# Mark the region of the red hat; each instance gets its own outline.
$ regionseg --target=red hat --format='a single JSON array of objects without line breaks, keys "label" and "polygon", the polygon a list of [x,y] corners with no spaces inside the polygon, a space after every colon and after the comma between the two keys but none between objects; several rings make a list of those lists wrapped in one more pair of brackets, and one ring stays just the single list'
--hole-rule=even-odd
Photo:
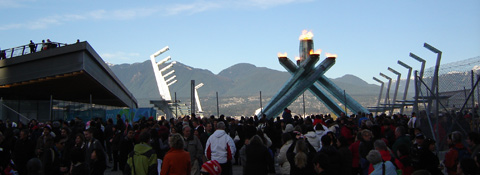
[{"label": "red hat", "polygon": [[202,165],[202,169],[205,169],[209,174],[213,175],[217,175],[221,174],[222,169],[221,168],[220,163],[219,165],[218,161],[214,160],[211,160],[206,162]]}]

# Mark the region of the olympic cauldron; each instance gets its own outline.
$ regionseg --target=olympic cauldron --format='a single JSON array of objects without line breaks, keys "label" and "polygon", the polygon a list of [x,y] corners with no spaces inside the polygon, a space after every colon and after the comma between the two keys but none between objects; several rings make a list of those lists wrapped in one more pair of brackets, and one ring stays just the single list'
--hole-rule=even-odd
[{"label": "olympic cauldron", "polygon": [[319,101],[323,102],[335,115],[339,116],[344,110],[327,94],[329,93],[341,103],[345,104],[353,112],[364,112],[368,113],[368,110],[362,106],[325,76],[324,73],[330,69],[335,63],[337,55],[330,54],[326,54],[326,58],[318,65],[314,65],[319,61],[321,50],[314,51],[313,34],[304,30],[300,38],[299,55],[301,56],[295,58],[297,64],[294,64],[291,60],[287,58],[287,54],[278,53],[278,58],[280,63],[292,76],[263,109],[259,115],[265,114],[269,118],[277,116],[279,114],[307,89],[315,95]]}]

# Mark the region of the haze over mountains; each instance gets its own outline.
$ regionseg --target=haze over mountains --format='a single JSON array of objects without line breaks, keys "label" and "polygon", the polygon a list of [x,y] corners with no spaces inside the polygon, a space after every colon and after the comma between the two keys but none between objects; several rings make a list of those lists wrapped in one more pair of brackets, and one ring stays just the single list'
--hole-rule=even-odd
[{"label": "haze over mountains", "polygon": [[[233,115],[248,115],[248,111],[251,113],[260,106],[259,96],[259,92],[262,91],[262,102],[264,106],[271,97],[277,93],[287,80],[291,77],[289,73],[256,66],[251,64],[243,63],[237,64],[225,69],[218,74],[214,74],[208,70],[195,68],[178,62],[170,70],[174,69],[177,82],[169,87],[173,100],[176,91],[177,98],[188,106],[190,103],[190,84],[191,80],[195,80],[196,84],[203,83],[204,85],[198,91],[205,113],[210,114],[216,114],[216,92],[218,92],[221,106]],[[150,60],[141,63],[114,65],[109,66],[122,82],[133,94],[138,101],[140,107],[150,107],[149,100],[160,98],[152,68]],[[370,84],[353,75],[347,75],[331,80],[349,94],[355,98],[364,97],[368,97],[368,103],[371,103],[378,95],[379,86]],[[320,103],[308,91],[305,98],[313,103]],[[318,105],[322,106],[322,104],[316,104],[310,108],[318,108]],[[363,100],[357,99],[361,104]]]}]

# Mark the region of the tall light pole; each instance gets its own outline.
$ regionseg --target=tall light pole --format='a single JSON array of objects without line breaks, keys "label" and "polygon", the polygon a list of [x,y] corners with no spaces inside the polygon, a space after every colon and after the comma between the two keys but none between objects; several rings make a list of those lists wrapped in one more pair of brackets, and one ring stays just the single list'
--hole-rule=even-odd
[{"label": "tall light pole", "polygon": [[217,110],[217,117],[221,116],[219,114],[219,104],[218,91],[216,91],[216,102],[217,106],[216,104]]},{"label": "tall light pole", "polygon": [[409,87],[410,80],[412,71],[412,67],[406,64],[399,60],[398,61],[397,63],[402,66],[408,69],[407,79],[406,81],[406,85],[402,101],[402,106],[400,110],[400,113],[403,114],[403,111],[405,106],[405,102],[407,95]]},{"label": "tall light pole", "polygon": [[410,53],[410,57],[411,57],[420,62],[421,62],[421,67],[420,72],[418,77],[417,78],[417,73],[415,73],[415,101],[413,107],[414,108],[413,111],[414,111],[418,114],[419,114],[418,107],[419,92],[421,89],[420,83],[419,81],[423,80],[423,77],[425,66],[426,61],[420,57],[412,53]]},{"label": "tall light pole", "polygon": [[383,91],[384,86],[384,82],[380,80],[375,77],[373,77],[373,79],[381,84],[381,86],[379,96],[377,102],[377,109],[376,114],[378,117],[378,111],[381,99],[381,98]]},{"label": "tall light pole", "polygon": [[305,98],[304,93],[302,93],[303,105],[303,117],[307,116],[306,115],[305,106]]},{"label": "tall light pole", "polygon": [[191,80],[191,109],[190,113],[193,114],[194,114],[196,113],[195,100],[196,102],[195,98],[196,100],[195,95],[195,80]]},{"label": "tall light pole", "polygon": [[[439,99],[440,101],[439,95],[438,76],[438,72],[439,70],[442,53],[441,51],[432,46],[427,43],[424,43],[424,47],[433,52],[437,54],[437,57],[436,62],[434,75],[431,87],[432,91],[436,94],[432,94],[431,96],[435,95],[436,99],[435,100],[436,103],[435,108],[435,116],[437,119],[437,124],[439,120]],[[429,98],[428,102],[428,109],[431,110],[431,103],[433,99],[434,98]],[[436,135],[439,140],[440,137],[439,132],[439,128],[437,127]],[[439,143],[437,143],[437,148],[439,145]],[[428,117],[428,112],[427,115]],[[431,120],[430,123],[431,125]]]},{"label": "tall light pole", "polygon": [[260,116],[263,116],[263,112],[262,97],[262,93],[260,90],[259,94],[260,93],[259,99],[260,103]]},{"label": "tall light pole", "polygon": [[391,104],[393,104],[391,110],[391,114],[393,114],[395,107],[396,103],[396,99],[397,95],[400,82],[401,78],[401,74],[397,71],[393,69],[390,67],[388,67],[388,70],[397,75],[397,79],[396,86],[393,99],[393,103]]},{"label": "tall light pole", "polygon": [[[433,96],[434,94],[436,97],[436,106],[435,115],[438,119],[439,107],[439,99],[438,94],[439,96],[438,78],[438,72],[439,70],[442,53],[441,51],[432,46],[427,43],[424,43],[424,47],[433,52],[437,54],[437,58],[436,62],[434,75],[431,87],[432,91],[433,91],[436,93],[431,95]],[[429,98],[428,108],[430,111],[432,104],[431,106],[432,98]]]},{"label": "tall light pole", "polygon": [[386,75],[382,73],[380,73],[380,77],[381,76],[387,79],[388,80],[388,84],[387,88],[386,95],[384,103],[385,108],[387,107],[385,106],[389,104],[389,93],[391,85],[392,78],[391,78]]}]

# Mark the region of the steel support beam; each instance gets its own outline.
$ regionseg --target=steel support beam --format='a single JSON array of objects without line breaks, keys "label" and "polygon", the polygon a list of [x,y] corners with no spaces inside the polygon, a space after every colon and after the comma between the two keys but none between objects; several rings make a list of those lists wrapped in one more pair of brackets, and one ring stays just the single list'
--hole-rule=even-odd
[{"label": "steel support beam", "polygon": [[388,80],[388,84],[387,88],[386,95],[384,103],[385,109],[388,103],[389,105],[389,96],[391,84],[392,78],[389,77],[382,73],[380,73],[380,77],[381,76],[387,79]]},{"label": "steel support beam", "polygon": [[[434,113],[436,117],[438,117],[439,103],[438,95],[439,91],[438,84],[438,73],[440,65],[442,53],[441,51],[432,46],[427,43],[424,43],[424,47],[433,52],[437,54],[436,64],[435,66],[434,75],[431,87],[432,91],[437,94],[432,94],[429,96],[436,96],[436,109]],[[429,111],[431,110],[432,102],[433,98],[429,98],[428,107],[427,107]]]},{"label": "steel support beam", "polygon": [[[293,75],[280,90],[270,101],[265,107],[263,110],[264,112],[269,110],[269,108],[271,108],[273,104],[280,100],[280,98],[286,94],[290,89],[294,88],[295,83],[299,81],[303,81],[303,80],[308,73],[310,73],[311,69],[319,59],[319,57],[311,59],[311,58],[304,61],[304,66],[300,66],[297,70]],[[283,57],[279,57],[281,58],[278,58],[280,62],[289,58]],[[274,117],[272,116],[266,116],[269,117]]]},{"label": "steel support beam", "polygon": [[391,108],[391,112],[390,112],[393,116],[394,108],[395,110],[396,99],[397,95],[400,82],[401,76],[401,74],[397,71],[389,67],[388,66],[388,70],[397,75],[397,79],[396,86],[393,99],[392,104],[393,104]]},{"label": "steel support beam", "polygon": [[415,102],[413,108],[415,109],[412,109],[416,112],[417,116],[419,114],[418,107],[418,98],[420,90],[421,90],[420,85],[420,81],[418,80],[423,80],[423,77],[425,66],[426,61],[420,57],[412,53],[410,53],[410,57],[411,57],[420,62],[421,62],[421,68],[418,76],[418,70],[415,74]]},{"label": "steel support beam", "polygon": [[[321,101],[325,104],[327,108],[331,110],[336,116],[340,116],[341,113],[344,112],[342,108],[336,104],[334,100],[329,97],[326,92],[325,92],[315,83],[314,82],[313,86],[309,87],[310,92],[317,97],[317,99]],[[289,59],[279,59],[280,63],[287,71],[293,75],[295,71],[299,68]]]},{"label": "steel support beam", "polygon": [[364,113],[369,113],[369,111],[361,105],[349,95],[345,93],[342,89],[335,84],[329,79],[326,76],[322,75],[318,80],[319,84],[321,85],[328,91],[339,101],[344,104],[346,104],[346,107],[355,113],[361,112]]},{"label": "steel support beam", "polygon": [[406,79],[407,79],[406,81],[406,85],[404,93],[402,100],[402,108],[400,109],[400,113],[403,114],[403,111],[405,107],[405,102],[408,92],[410,80],[412,71],[412,67],[406,64],[399,60],[398,61],[397,63],[402,66],[408,69],[408,73]]},{"label": "steel support beam", "polygon": [[[381,97],[383,92],[384,86],[384,82],[380,80],[375,77],[373,77],[373,79],[381,84],[381,86],[379,96],[377,102],[377,106],[376,108],[378,109],[380,105]],[[376,111],[376,115],[378,116],[378,111]],[[383,111],[385,110],[384,108]]]},{"label": "steel support beam", "polygon": [[[294,87],[293,89],[286,92],[285,95],[281,95],[279,101],[272,101],[268,104],[272,106],[264,111],[268,118],[273,117],[279,114],[285,107],[289,105],[300,95],[308,88],[314,84],[316,80],[317,80],[330,68],[334,65],[335,61],[335,57],[330,57],[321,62],[314,70],[309,72],[305,77],[303,81],[297,81],[293,83],[292,87]],[[310,55],[310,57],[314,57],[314,55]],[[318,60],[318,55],[316,55],[316,56]],[[277,102],[273,104],[272,102]],[[283,87],[286,88],[288,87]]]},{"label": "steel support beam", "polygon": [[292,76],[270,101],[265,107],[259,115],[265,114],[269,118],[274,117],[280,113],[286,107],[296,100],[296,98],[308,89],[334,113],[338,116],[344,111],[320,88],[319,85],[323,86],[325,90],[329,92],[339,101],[343,103],[353,111],[356,112],[363,112],[368,113],[368,110],[364,108],[327,78],[323,75],[335,62],[336,56],[328,57],[317,66],[314,68],[316,62],[318,61],[320,54],[319,50],[313,52],[314,45],[312,40],[313,36],[312,32],[303,31],[300,37],[300,43],[299,50],[300,56],[296,61],[296,65],[294,64],[287,58],[286,54],[279,54],[278,58],[281,65],[285,67]]}]

